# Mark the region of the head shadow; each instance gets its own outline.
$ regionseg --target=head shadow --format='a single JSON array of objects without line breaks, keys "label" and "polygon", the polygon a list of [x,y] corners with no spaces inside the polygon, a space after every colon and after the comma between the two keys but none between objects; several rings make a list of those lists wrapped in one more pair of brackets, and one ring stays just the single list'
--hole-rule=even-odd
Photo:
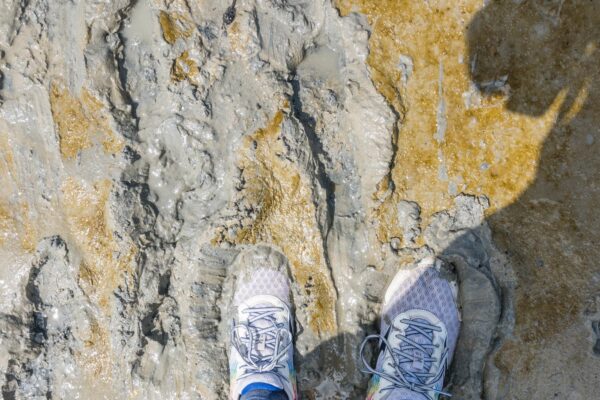
[{"label": "head shadow", "polygon": [[492,95],[499,89],[498,82],[506,81],[511,91],[505,107],[510,111],[533,116],[539,116],[545,113],[561,91],[566,91],[566,100],[562,108],[568,110],[581,90],[598,75],[600,31],[600,3],[591,1],[535,0],[500,0],[491,2],[476,14],[468,25],[467,34],[471,78],[482,92]]},{"label": "head shadow", "polygon": [[[600,135],[600,2],[579,0],[492,0],[475,15],[467,27],[470,78],[482,94],[489,96],[505,96],[505,110],[535,118],[545,115],[553,105],[558,105],[557,117],[542,144],[535,178],[513,203],[489,215],[486,219],[493,233],[494,242],[507,257],[516,277],[514,304],[515,321],[511,339],[506,343],[498,343],[498,351],[491,360],[501,371],[505,385],[497,391],[510,398],[535,377],[556,373],[555,383],[544,388],[549,393],[560,388],[562,374],[568,379],[574,379],[576,370],[592,360],[593,343],[587,343],[587,330],[591,331],[591,315],[600,312],[598,303],[600,272],[597,261],[600,252],[593,242],[600,232],[600,215],[594,206],[600,202],[600,154],[597,147]],[[557,366],[543,365],[538,361],[543,349],[560,346],[570,349],[572,358],[578,357],[579,364]],[[575,330],[579,335],[564,334]]]}]

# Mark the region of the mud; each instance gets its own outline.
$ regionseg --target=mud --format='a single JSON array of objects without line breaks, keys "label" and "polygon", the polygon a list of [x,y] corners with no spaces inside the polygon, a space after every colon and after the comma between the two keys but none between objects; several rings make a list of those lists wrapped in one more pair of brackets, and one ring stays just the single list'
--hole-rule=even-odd
[{"label": "mud", "polygon": [[[456,399],[555,398],[592,398],[598,368],[598,274],[584,253],[596,231],[594,212],[582,212],[594,199],[571,188],[576,200],[549,199],[547,184],[540,193],[538,172],[549,165],[544,139],[556,136],[554,123],[565,113],[563,131],[586,133],[584,144],[595,145],[588,89],[560,92],[537,112],[513,111],[514,71],[490,71],[484,55],[492,52],[488,39],[494,15],[513,15],[506,7],[478,2],[294,1],[256,0],[220,1],[73,1],[29,0],[0,3],[0,383],[3,399],[225,399],[228,392],[227,353],[230,292],[241,249],[269,245],[283,254],[291,269],[297,322],[296,359],[302,399],[363,399],[368,378],[360,372],[356,349],[364,336],[377,330],[379,303],[394,272],[432,254],[444,259],[457,270],[463,326],[447,385]],[[539,1],[549,24],[573,12]],[[590,184],[595,176],[581,165],[557,169]],[[578,381],[570,372],[582,366],[586,371]],[[560,265],[539,254],[545,248]],[[545,345],[564,345],[542,354]],[[547,233],[549,243],[536,248]],[[597,52],[586,44],[588,58]]]}]

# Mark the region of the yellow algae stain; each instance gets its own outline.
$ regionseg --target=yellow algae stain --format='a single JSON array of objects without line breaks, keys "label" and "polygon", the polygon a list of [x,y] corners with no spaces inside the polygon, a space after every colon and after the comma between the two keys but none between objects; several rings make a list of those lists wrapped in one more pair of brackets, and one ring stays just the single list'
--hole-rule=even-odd
[{"label": "yellow algae stain", "polygon": [[24,252],[32,253],[36,247],[38,236],[38,231],[30,216],[29,204],[25,202],[20,203],[16,208],[3,201],[0,201],[0,246],[8,245],[20,247]]},{"label": "yellow algae stain", "polygon": [[0,176],[11,175],[15,173],[15,168],[14,155],[9,142],[8,134],[0,132],[0,161],[1,159],[0,168]]},{"label": "yellow algae stain", "polygon": [[165,11],[161,11],[159,15],[159,20],[163,34],[163,37],[166,42],[172,45],[180,38],[188,38],[192,35],[194,27],[193,23],[187,16],[182,13],[174,12],[169,13]]},{"label": "yellow algae stain", "polygon": [[7,205],[0,203],[0,247],[6,244],[7,239],[14,230],[15,228],[15,222],[11,214]]},{"label": "yellow algae stain", "polygon": [[19,188],[15,186],[16,180],[16,168],[13,151],[10,145],[8,135],[4,133],[0,133],[0,185],[3,189],[0,193],[0,245],[9,245],[13,248],[20,247],[23,251],[31,253],[35,250],[39,233],[37,228],[32,219],[32,214],[28,201],[18,200],[21,197],[18,192]]},{"label": "yellow algae stain", "polygon": [[102,326],[97,320],[93,319],[90,322],[90,336],[84,340],[85,351],[78,353],[82,363],[89,372],[90,376],[94,378],[90,385],[92,388],[111,383],[111,353],[110,335],[107,329]]},{"label": "yellow algae stain", "polygon": [[[8,134],[0,132],[0,183],[3,188],[10,188],[15,169],[14,158],[12,150],[9,145]],[[8,202],[9,191],[2,190],[0,197],[0,247],[6,243],[7,238],[14,234],[16,229],[15,220],[11,212],[11,209]]]},{"label": "yellow algae stain", "polygon": [[281,125],[284,119],[284,111],[279,111],[265,128],[246,138],[239,166],[242,170],[242,178],[245,182],[245,187],[242,192],[243,197],[258,210],[255,218],[242,226],[233,237],[224,237],[217,239],[240,244],[271,243],[279,247],[288,258],[295,278],[309,299],[308,310],[310,327],[319,334],[331,334],[335,332],[335,293],[325,261],[323,242],[317,222],[316,210],[312,200],[313,194],[309,184],[294,164],[280,156],[285,150],[280,135]]},{"label": "yellow algae stain", "polygon": [[35,250],[37,242],[37,231],[29,215],[29,205],[24,202],[21,205],[21,210],[20,214],[21,220],[20,229],[21,247],[27,252],[32,252]]},{"label": "yellow algae stain", "polygon": [[85,340],[87,350],[80,354],[82,364],[88,368],[91,374],[106,382],[111,378],[110,361],[113,357],[108,332],[105,327],[111,315],[110,301],[114,292],[124,280],[126,275],[131,275],[133,271],[131,266],[137,250],[131,243],[119,244],[115,239],[109,223],[107,205],[112,185],[108,179],[89,184],[70,177],[65,180],[62,189],[62,203],[64,207],[67,225],[70,231],[70,240],[81,253],[82,259],[79,270],[79,279],[81,287],[92,303],[99,307],[100,313],[91,323],[90,337]]},{"label": "yellow algae stain", "polygon": [[53,117],[58,129],[60,144],[60,149],[62,157],[68,159],[74,158],[81,150],[91,147],[92,143],[89,134],[89,121],[84,115],[83,107],[77,99],[71,96],[67,89],[54,84],[51,88],[50,95],[50,101]]},{"label": "yellow algae stain", "polygon": [[[560,124],[564,126],[568,125],[581,111],[583,109],[584,105],[588,99],[590,83],[589,78],[586,78],[581,88],[577,94],[573,102],[560,121]],[[562,93],[566,98],[566,94]]]},{"label": "yellow algae stain", "polygon": [[255,46],[257,40],[256,36],[256,28],[247,16],[243,15],[239,15],[227,28],[227,38],[233,52],[241,56],[246,57],[251,56],[254,52],[258,50]]},{"label": "yellow algae stain", "polygon": [[236,19],[227,27],[227,31],[228,35],[227,36],[234,52],[238,52],[244,47],[241,43],[240,34],[241,36],[240,28],[240,24],[238,19]]},{"label": "yellow algae stain", "polygon": [[180,82],[186,80],[193,84],[197,84],[197,77],[199,73],[199,69],[196,61],[191,58],[188,51],[186,50],[179,56],[174,60],[173,65],[171,71],[171,77],[173,81]]},{"label": "yellow algae stain", "polygon": [[54,82],[50,90],[50,103],[53,117],[58,131],[61,155],[65,159],[74,159],[79,152],[94,145],[95,140],[100,141],[106,153],[115,154],[123,150],[124,142],[114,132],[110,126],[108,114],[101,101],[96,98],[86,89],[82,89],[80,98],[75,97],[61,84]]},{"label": "yellow algae stain", "polygon": [[400,0],[336,0],[342,16],[355,11],[366,14],[372,27],[368,62],[374,85],[399,114],[397,149],[390,177],[394,188],[393,193],[375,213],[381,225],[378,234],[380,240],[387,241],[398,234],[395,224],[396,203],[404,199],[418,202],[422,209],[422,216],[425,224],[433,213],[452,207],[454,196],[460,192],[487,196],[490,200],[490,213],[514,202],[535,178],[542,144],[556,119],[563,97],[559,98],[541,118],[508,112],[504,106],[505,96],[482,98],[472,86],[469,71],[466,26],[482,5],[478,0],[442,0],[435,2]]},{"label": "yellow algae stain", "polygon": [[124,273],[131,273],[129,266],[135,252],[133,246],[128,243],[129,249],[124,252],[115,240],[108,224],[107,203],[112,184],[109,180],[103,180],[90,185],[79,182],[72,178],[68,178],[63,185],[63,203],[68,224],[73,239],[82,253],[83,260],[80,266],[79,278],[86,294],[97,304],[107,311],[112,293],[122,281]]}]

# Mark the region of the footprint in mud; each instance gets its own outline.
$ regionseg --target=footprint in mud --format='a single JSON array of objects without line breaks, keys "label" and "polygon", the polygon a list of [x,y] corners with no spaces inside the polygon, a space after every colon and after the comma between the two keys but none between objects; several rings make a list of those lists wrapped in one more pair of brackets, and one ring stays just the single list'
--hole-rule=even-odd
[{"label": "footprint in mud", "polygon": [[455,208],[432,215],[431,223],[424,230],[425,242],[438,256],[455,267],[459,277],[459,299],[461,304],[462,324],[453,364],[450,373],[449,380],[453,393],[458,398],[470,399],[481,398],[483,392],[488,392],[488,386],[494,387],[496,368],[489,363],[498,344],[510,326],[512,315],[512,307],[509,296],[500,296],[510,292],[510,276],[502,275],[509,267],[493,244],[490,231],[484,220],[484,211],[489,205],[486,198],[466,195],[460,195],[455,198]]},{"label": "footprint in mud", "polygon": [[[382,277],[375,269],[367,270],[368,274],[366,292],[367,300],[373,304],[373,309],[377,312],[377,304],[381,301],[379,294],[384,292],[386,284],[400,265],[407,267],[406,260],[419,260],[427,256],[435,255],[453,267],[458,276],[459,294],[462,322],[454,359],[448,375],[448,388],[458,399],[481,399],[484,393],[492,393],[499,378],[498,371],[493,362],[495,352],[510,329],[513,316],[511,297],[512,284],[509,266],[500,252],[494,247],[490,230],[484,220],[485,210],[489,205],[485,197],[458,195],[453,208],[433,214],[427,226],[421,226],[420,207],[415,203],[403,201],[398,210],[404,238],[389,243],[396,257],[389,257]],[[417,245],[416,237],[422,237],[424,242],[422,246]]]}]

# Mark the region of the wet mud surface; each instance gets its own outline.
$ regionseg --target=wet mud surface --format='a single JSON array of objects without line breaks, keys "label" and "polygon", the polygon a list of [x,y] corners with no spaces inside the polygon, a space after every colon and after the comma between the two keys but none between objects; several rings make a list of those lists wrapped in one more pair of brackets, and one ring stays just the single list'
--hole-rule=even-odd
[{"label": "wet mud surface", "polygon": [[453,265],[458,274],[463,325],[447,384],[456,399],[594,398],[599,371],[600,272],[595,240],[600,232],[597,151],[600,102],[596,97],[600,9],[593,2],[533,1],[378,1],[364,0],[110,1],[4,1],[0,3],[0,385],[3,399],[225,399],[228,392],[227,353],[232,275],[242,249],[267,245],[284,254],[291,269],[297,322],[296,361],[302,399],[362,399],[368,378],[360,372],[356,349],[364,336],[376,330],[381,298],[395,272],[433,254]]}]

